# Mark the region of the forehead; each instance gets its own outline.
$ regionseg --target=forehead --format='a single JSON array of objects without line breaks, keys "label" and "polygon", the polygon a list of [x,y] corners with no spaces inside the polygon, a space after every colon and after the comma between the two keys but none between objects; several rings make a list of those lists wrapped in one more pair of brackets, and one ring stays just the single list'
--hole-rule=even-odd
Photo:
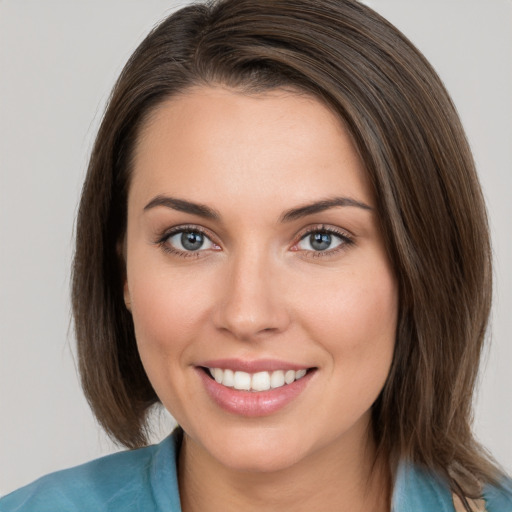
[{"label": "forehead", "polygon": [[282,199],[284,189],[295,202],[307,202],[314,196],[326,196],[339,192],[372,203],[372,196],[365,170],[350,135],[339,118],[324,104],[312,96],[288,90],[279,89],[255,95],[220,87],[197,87],[166,101],[156,108],[142,127],[135,150],[132,188],[147,195],[167,193],[173,195],[187,194],[187,198],[204,202],[214,193],[232,197],[245,194],[267,201]]}]

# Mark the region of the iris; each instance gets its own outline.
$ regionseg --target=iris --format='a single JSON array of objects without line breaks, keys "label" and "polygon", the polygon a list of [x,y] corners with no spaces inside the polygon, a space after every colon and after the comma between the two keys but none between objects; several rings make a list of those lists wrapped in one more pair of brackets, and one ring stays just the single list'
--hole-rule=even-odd
[{"label": "iris", "polygon": [[201,233],[197,232],[189,231],[184,231],[181,236],[181,243],[183,247],[187,250],[193,251],[197,250],[201,248],[204,242],[204,237]]},{"label": "iris", "polygon": [[317,232],[310,235],[310,244],[313,249],[318,251],[322,251],[326,250],[330,247],[332,240],[332,236],[328,233],[321,233]]}]

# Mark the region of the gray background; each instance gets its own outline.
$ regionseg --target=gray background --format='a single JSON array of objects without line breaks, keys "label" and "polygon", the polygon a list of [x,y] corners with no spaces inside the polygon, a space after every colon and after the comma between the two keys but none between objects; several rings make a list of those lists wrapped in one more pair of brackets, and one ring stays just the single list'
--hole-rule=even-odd
[{"label": "gray background", "polygon": [[[187,3],[158,0],[0,0],[0,495],[48,472],[77,464],[116,449],[98,428],[81,394],[76,373],[68,294],[74,215],[88,155],[110,89],[123,64],[151,27],[172,10]],[[512,1],[504,0],[368,0],[370,4],[408,35],[439,71],[459,110],[476,158],[489,209],[494,244],[496,288],[492,322],[492,349],[487,353],[477,400],[475,427],[478,437],[507,469],[512,472],[512,275],[511,208],[512,176]],[[154,439],[158,439],[170,426],[167,418]]]}]

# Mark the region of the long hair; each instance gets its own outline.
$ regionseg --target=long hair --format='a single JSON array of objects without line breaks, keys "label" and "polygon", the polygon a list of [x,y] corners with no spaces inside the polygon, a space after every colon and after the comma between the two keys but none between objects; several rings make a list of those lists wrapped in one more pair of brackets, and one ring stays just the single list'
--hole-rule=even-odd
[{"label": "long hair", "polygon": [[132,167],[132,152],[140,127],[149,114],[164,101],[197,85],[221,85],[250,93],[289,86],[317,97],[332,109],[350,131],[374,188],[386,246],[397,276],[399,291],[399,316],[394,357],[389,377],[373,408],[373,432],[378,448],[392,463],[403,457],[444,475],[456,492],[470,496],[478,494],[476,482],[495,482],[498,471],[471,434],[472,398],[488,319],[491,297],[491,255],[485,208],[470,149],[452,101],[435,71],[408,39],[373,10],[353,0],[223,0],[187,6],[168,17],[149,34],[128,61],[113,90],[93,149],[79,207],[72,286],[73,309],[83,390],[95,414],[107,433],[129,448],[145,445],[148,411],[158,400],[138,356],[132,320],[123,303],[124,267],[118,255],[126,227],[127,194]]}]

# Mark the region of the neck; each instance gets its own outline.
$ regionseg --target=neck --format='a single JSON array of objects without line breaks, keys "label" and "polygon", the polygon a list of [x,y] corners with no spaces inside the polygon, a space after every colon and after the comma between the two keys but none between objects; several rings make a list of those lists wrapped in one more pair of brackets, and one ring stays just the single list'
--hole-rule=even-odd
[{"label": "neck", "polygon": [[203,448],[185,434],[179,460],[179,485],[183,512],[230,512],[267,510],[274,511],[293,510],[297,512],[316,510],[338,510],[390,512],[391,478],[386,462],[382,457],[377,459],[373,440],[366,436],[364,444],[343,443],[319,450],[290,467],[276,471],[262,472],[234,470],[221,464],[210,456]]}]

